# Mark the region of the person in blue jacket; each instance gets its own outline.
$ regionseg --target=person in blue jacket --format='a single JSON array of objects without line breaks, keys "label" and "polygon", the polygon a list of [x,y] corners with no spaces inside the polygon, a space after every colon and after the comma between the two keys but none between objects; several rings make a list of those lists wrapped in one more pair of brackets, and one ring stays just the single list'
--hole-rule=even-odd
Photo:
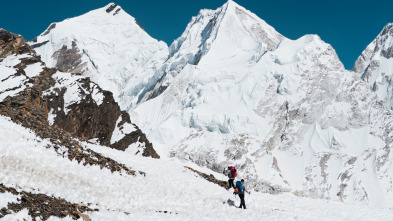
[{"label": "person in blue jacket", "polygon": [[237,181],[236,184],[236,186],[234,194],[238,194],[241,201],[241,203],[239,207],[237,208],[242,208],[242,206],[245,210],[246,208],[244,197],[244,192],[247,192],[245,188],[244,181],[244,179],[241,179],[241,181]]}]

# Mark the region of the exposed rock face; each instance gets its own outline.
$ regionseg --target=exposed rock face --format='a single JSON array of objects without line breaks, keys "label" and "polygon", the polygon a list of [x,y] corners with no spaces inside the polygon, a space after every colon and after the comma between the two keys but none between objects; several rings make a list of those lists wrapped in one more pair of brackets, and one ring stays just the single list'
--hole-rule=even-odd
[{"label": "exposed rock face", "polygon": [[216,179],[213,174],[208,175],[199,171],[196,170],[190,167],[186,167],[188,166],[184,167],[196,173],[200,176],[208,181],[216,184],[228,190],[230,189],[228,182]]},{"label": "exposed rock face", "polygon": [[[57,62],[55,67],[59,69],[60,71],[65,72],[76,72],[80,73],[86,66],[86,62],[82,64],[82,59],[81,61],[82,56],[80,51],[75,41],[72,42],[72,46],[69,50],[65,44],[60,50],[59,50],[55,52],[52,56]],[[39,43],[35,46],[39,47]]]},{"label": "exposed rock face", "polygon": [[89,78],[59,72],[55,69],[42,68],[40,73],[33,77],[28,77],[29,73],[25,72],[27,65],[43,64],[41,60],[25,42],[22,37],[14,35],[1,29],[0,34],[2,41],[0,54],[3,58],[10,55],[15,55],[26,54],[17,62],[21,62],[11,68],[16,68],[16,74],[25,77],[24,84],[8,90],[18,89],[22,90],[17,95],[7,97],[0,102],[0,114],[11,117],[12,120],[34,130],[44,138],[51,138],[58,139],[63,130],[68,132],[67,139],[72,143],[72,137],[76,137],[82,140],[96,139],[99,144],[113,147],[117,149],[124,150],[133,145],[139,150],[138,154],[159,158],[155,152],[151,144],[141,130],[135,126],[135,130],[123,133],[118,136],[116,144],[111,143],[112,133],[120,126],[117,123],[118,118],[122,116],[131,126],[132,124],[127,113],[121,111],[119,106],[114,100],[111,92],[101,90],[97,85],[91,82]]},{"label": "exposed rock face", "polygon": [[[136,130],[126,135],[120,140],[110,145],[110,147],[121,150],[125,150],[123,148],[129,143],[142,143],[144,144],[144,148],[143,150],[137,150],[137,155],[141,151],[142,151],[142,156],[157,158],[161,158],[160,157],[156,152],[153,147],[151,143],[147,138],[145,134],[141,134],[139,129],[135,124]],[[124,111],[122,111],[121,114],[122,121],[116,126],[121,127],[126,124],[126,123],[131,124],[131,122],[128,114]]]},{"label": "exposed rock face", "polygon": [[63,199],[45,195],[46,194],[34,194],[30,192],[23,191],[19,192],[15,188],[11,187],[7,187],[0,183],[0,193],[10,193],[14,195],[21,196],[18,199],[19,203],[10,203],[5,207],[0,209],[0,219],[5,217],[12,212],[16,213],[24,209],[28,209],[30,216],[35,220],[46,220],[53,216],[61,218],[68,216],[74,219],[78,219],[83,218],[84,221],[89,220],[88,216],[81,213],[97,211],[97,210],[92,209],[85,205],[79,204],[75,204],[68,202]]},{"label": "exposed rock face", "polygon": [[3,29],[0,29],[0,58],[3,58],[9,56],[7,55],[16,54],[30,53],[33,51],[32,50],[28,44],[23,40],[22,36],[18,35],[15,35]]},{"label": "exposed rock face", "polygon": [[117,6],[117,4],[111,4],[105,11],[108,13],[112,12]]}]

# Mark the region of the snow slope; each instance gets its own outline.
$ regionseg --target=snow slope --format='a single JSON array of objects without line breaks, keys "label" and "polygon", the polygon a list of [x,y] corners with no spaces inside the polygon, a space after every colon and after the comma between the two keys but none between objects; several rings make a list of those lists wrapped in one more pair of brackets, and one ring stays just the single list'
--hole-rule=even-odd
[{"label": "snow slope", "polygon": [[162,78],[144,101],[134,109],[136,122],[146,133],[161,156],[169,156],[187,160],[220,172],[225,166],[235,164],[256,190],[273,193],[282,192],[294,192],[303,196],[344,201],[362,201],[390,207],[393,197],[393,176],[390,132],[392,128],[391,113],[385,109],[376,96],[362,80],[352,72],[345,70],[333,48],[315,35],[307,35],[295,40],[285,38],[256,16],[231,0],[217,10],[202,10],[198,16],[194,17],[181,37],[170,46],[170,57],[164,65]]},{"label": "snow slope", "polygon": [[134,105],[137,101],[139,95],[143,89],[151,84],[148,80],[153,77],[158,66],[164,62],[168,55],[168,47],[164,42],[153,39],[140,27],[138,22],[131,16],[124,12],[122,8],[113,3],[111,3],[104,7],[87,13],[83,15],[56,23],[52,23],[48,29],[30,43],[33,48],[41,57],[48,67],[56,67],[65,72],[80,72],[85,76],[89,77],[102,88],[113,92],[115,100],[120,103],[121,109],[125,109]]},{"label": "snow slope", "polygon": [[[387,220],[393,219],[391,210],[354,203],[350,204],[297,197],[291,194],[272,195],[253,192],[245,197],[248,210],[238,210],[226,202],[232,200],[239,204],[238,198],[235,199],[231,192],[224,189],[203,179],[182,166],[187,165],[209,172],[208,170],[189,163],[173,159],[160,160],[136,156],[125,152],[89,144],[83,145],[138,170],[146,171],[146,175],[129,176],[111,172],[98,166],[86,166],[59,156],[54,150],[45,146],[50,144],[49,140],[43,140],[37,137],[30,131],[12,122],[4,117],[0,117],[0,167],[0,183],[27,191],[60,197],[74,203],[89,204],[100,211],[87,213],[91,220],[208,220],[236,219],[249,220],[258,220],[262,219],[275,220]],[[3,220],[31,219],[25,209],[17,214],[13,213],[4,217]],[[0,205],[16,201],[14,196],[0,193]],[[61,220],[61,219],[52,216],[50,220]],[[221,175],[213,172],[217,178]],[[62,220],[70,220],[69,217]]]},{"label": "snow slope", "polygon": [[392,91],[393,91],[392,81],[393,73],[393,22],[385,26],[381,32],[374,41],[369,44],[359,57],[355,63],[353,70],[360,75],[362,79],[365,80],[372,89],[374,91],[378,94],[379,99],[386,102],[386,106],[390,109],[392,109],[393,103]]}]

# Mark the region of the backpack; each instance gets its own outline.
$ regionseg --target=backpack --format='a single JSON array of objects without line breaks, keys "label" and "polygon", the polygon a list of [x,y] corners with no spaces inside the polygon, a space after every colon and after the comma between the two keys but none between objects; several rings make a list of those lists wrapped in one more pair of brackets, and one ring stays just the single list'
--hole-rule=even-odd
[{"label": "backpack", "polygon": [[230,169],[231,173],[231,177],[234,178],[237,176],[237,171],[235,167],[231,166]]},{"label": "backpack", "polygon": [[244,194],[244,192],[243,183],[241,181],[237,181],[236,183],[236,187],[237,191],[235,189],[235,193],[236,192],[239,194]]}]

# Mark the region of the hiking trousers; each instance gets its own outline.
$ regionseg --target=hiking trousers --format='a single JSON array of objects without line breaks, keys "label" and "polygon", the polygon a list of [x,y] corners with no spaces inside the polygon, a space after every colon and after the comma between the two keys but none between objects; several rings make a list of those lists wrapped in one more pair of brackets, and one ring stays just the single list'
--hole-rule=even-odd
[{"label": "hiking trousers", "polygon": [[229,186],[229,188],[233,187],[235,190],[234,179],[235,178],[231,178],[228,180]]},{"label": "hiking trousers", "polygon": [[239,207],[240,208],[242,208],[242,205],[244,209],[246,209],[245,200],[244,199],[245,195],[243,194],[239,194],[239,197],[241,201],[241,203]]}]

